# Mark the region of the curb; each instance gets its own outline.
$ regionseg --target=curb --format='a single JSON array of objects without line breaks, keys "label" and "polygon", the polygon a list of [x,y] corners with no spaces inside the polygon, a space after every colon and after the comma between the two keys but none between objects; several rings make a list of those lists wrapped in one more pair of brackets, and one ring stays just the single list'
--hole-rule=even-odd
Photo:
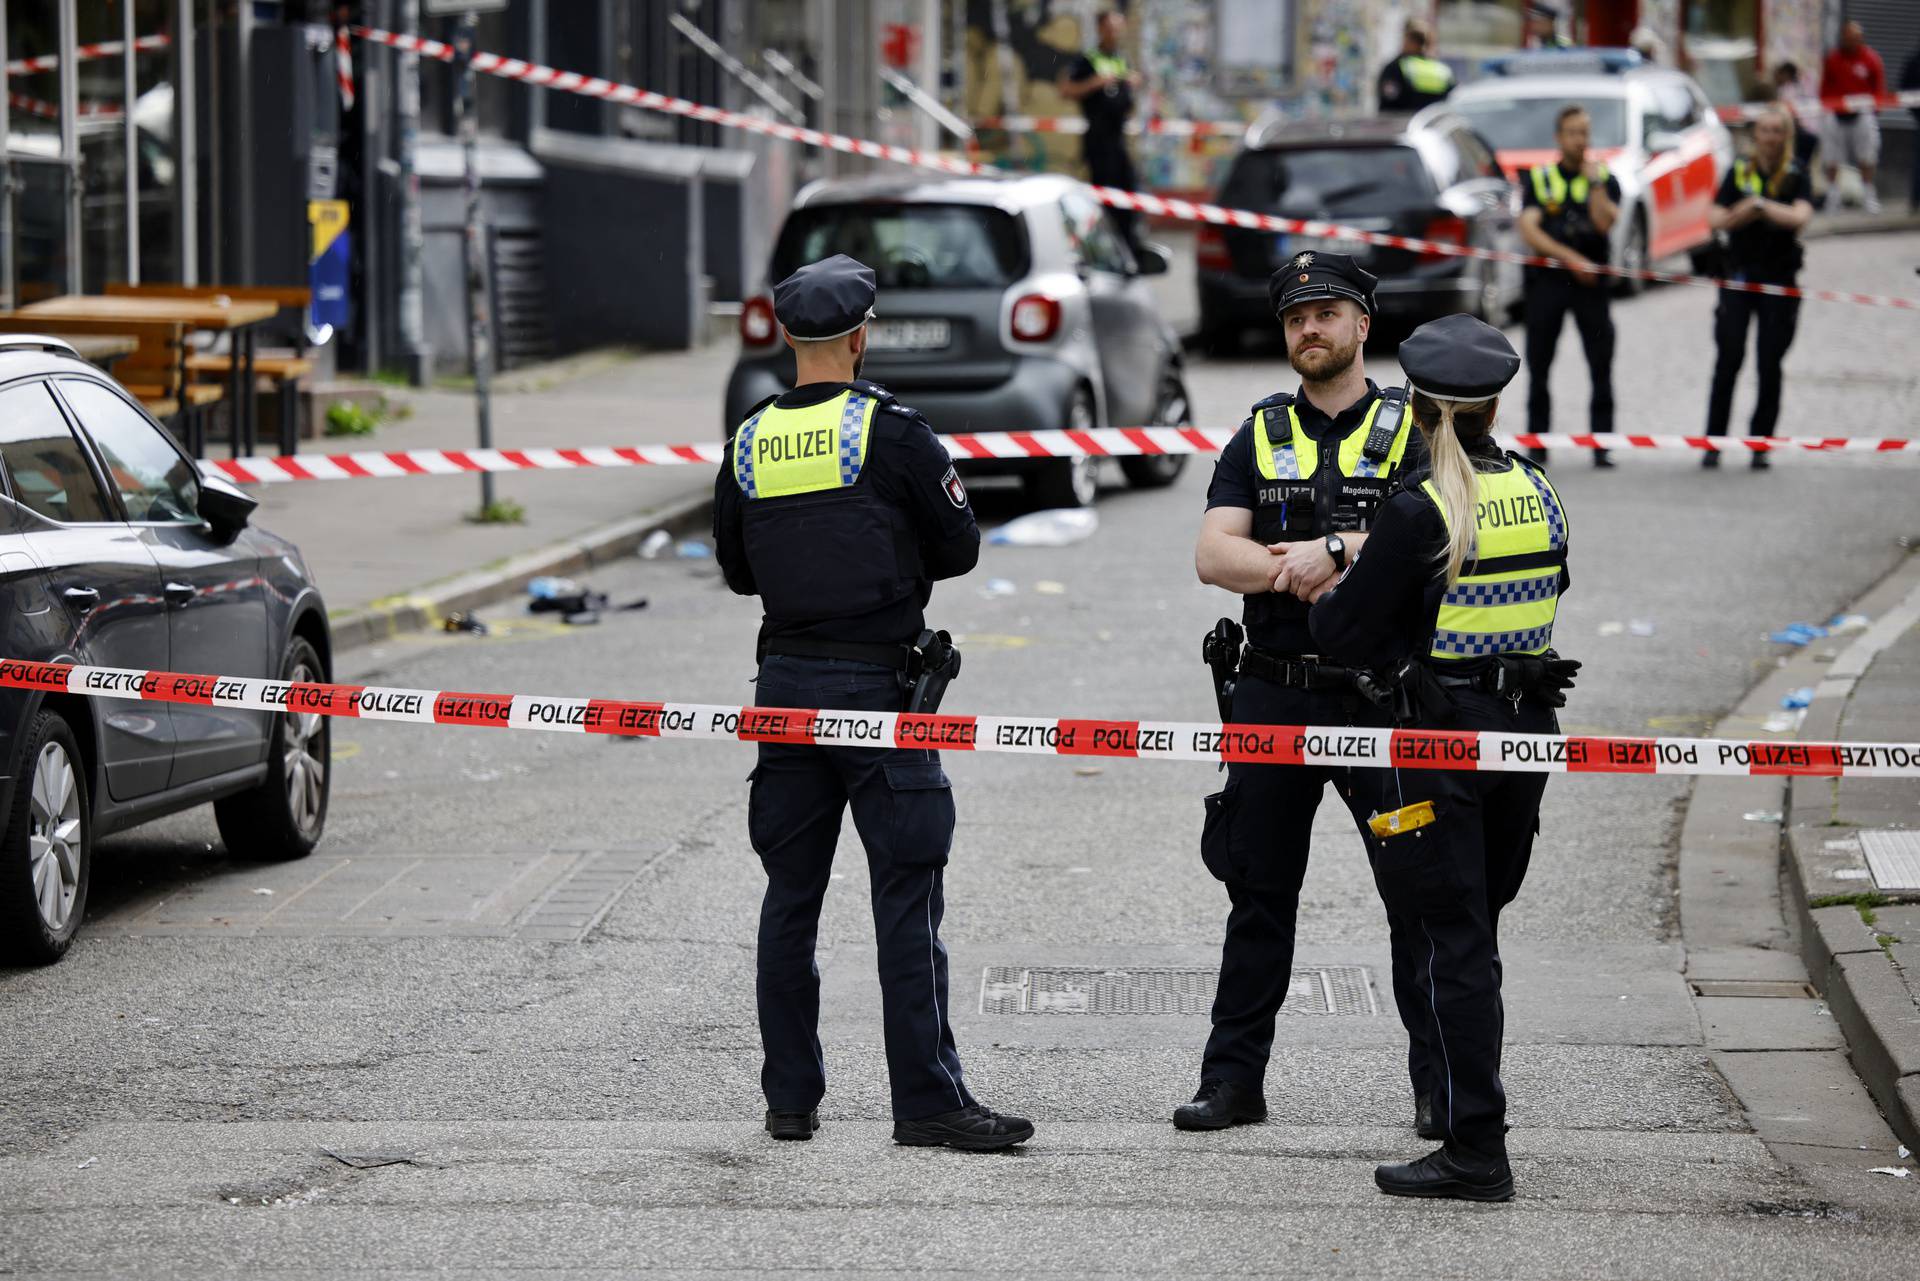
[{"label": "curb", "polygon": [[[1824,997],[1847,1043],[1855,1069],[1901,1141],[1920,1149],[1920,1012],[1892,961],[1855,905],[1813,906],[1835,897],[1858,894],[1873,884],[1837,874],[1863,867],[1857,849],[1834,850],[1857,829],[1830,825],[1837,788],[1835,779],[1795,778],[1788,787],[1782,859],[1800,929],[1800,947],[1809,978]],[[1836,739],[1844,706],[1880,652],[1915,625],[1920,605],[1920,555],[1909,555],[1848,610],[1866,614],[1876,622],[1837,655],[1816,686],[1798,736],[1811,739]]]},{"label": "curb", "polygon": [[1920,215],[1888,212],[1876,215],[1851,213],[1835,216],[1816,213],[1815,218],[1801,233],[1802,240],[1818,239],[1861,234],[1888,234],[1906,231],[1920,230]]},{"label": "curb", "polygon": [[329,620],[334,653],[373,644],[401,634],[433,630],[447,614],[476,609],[519,594],[533,578],[548,575],[569,575],[632,554],[652,531],[663,529],[676,536],[710,523],[711,496],[698,493],[651,512],[602,525],[575,537],[511,557],[497,568],[470,572],[429,588],[374,602],[366,608]]}]

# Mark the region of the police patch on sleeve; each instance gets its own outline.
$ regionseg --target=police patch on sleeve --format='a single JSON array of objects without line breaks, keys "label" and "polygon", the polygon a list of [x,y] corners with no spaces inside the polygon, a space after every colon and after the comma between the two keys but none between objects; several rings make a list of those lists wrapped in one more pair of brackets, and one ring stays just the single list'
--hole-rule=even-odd
[{"label": "police patch on sleeve", "polygon": [[952,505],[959,509],[966,509],[968,502],[968,496],[954,466],[950,465],[943,477],[942,487]]}]

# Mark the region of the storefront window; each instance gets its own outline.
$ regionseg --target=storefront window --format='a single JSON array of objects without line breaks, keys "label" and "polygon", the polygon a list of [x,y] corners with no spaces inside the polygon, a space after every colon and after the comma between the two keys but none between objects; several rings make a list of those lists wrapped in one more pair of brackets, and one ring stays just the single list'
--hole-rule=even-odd
[{"label": "storefront window", "polygon": [[61,123],[61,71],[56,62],[60,38],[57,10],[52,4],[7,4],[7,61],[28,63],[24,70],[6,77],[9,108],[6,155],[13,182],[12,215],[13,296],[16,302],[28,302],[66,292],[76,247],[71,243],[73,159],[65,153]]},{"label": "storefront window", "polygon": [[1686,0],[1682,13],[1687,65],[1715,104],[1724,104],[1762,97],[1758,73],[1760,21],[1760,0]]}]

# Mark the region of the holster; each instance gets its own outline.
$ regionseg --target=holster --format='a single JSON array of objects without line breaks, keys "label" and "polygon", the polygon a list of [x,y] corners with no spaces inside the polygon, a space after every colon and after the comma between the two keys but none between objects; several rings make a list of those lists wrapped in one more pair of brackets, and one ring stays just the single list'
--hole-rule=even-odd
[{"label": "holster", "polygon": [[961,653],[953,644],[948,631],[923,630],[913,646],[906,674],[911,686],[911,693],[906,709],[909,714],[936,714],[949,683],[957,677],[961,669]]},{"label": "holster", "polygon": [[1220,618],[1203,640],[1203,660],[1211,670],[1217,704],[1223,724],[1232,723],[1232,705],[1244,635],[1242,626],[1229,618]]}]

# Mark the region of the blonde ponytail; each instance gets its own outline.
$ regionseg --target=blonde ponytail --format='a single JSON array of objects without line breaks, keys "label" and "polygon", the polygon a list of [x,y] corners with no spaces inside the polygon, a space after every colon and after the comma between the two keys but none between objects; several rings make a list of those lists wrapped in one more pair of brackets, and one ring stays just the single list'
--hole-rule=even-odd
[{"label": "blonde ponytail", "polygon": [[1477,471],[1460,440],[1459,429],[1476,436],[1490,429],[1496,400],[1463,404],[1450,401],[1438,401],[1416,394],[1413,404],[1415,420],[1427,437],[1432,480],[1447,518],[1448,539],[1439,557],[1444,563],[1446,584],[1450,589],[1457,583],[1474,543],[1477,524]]}]

